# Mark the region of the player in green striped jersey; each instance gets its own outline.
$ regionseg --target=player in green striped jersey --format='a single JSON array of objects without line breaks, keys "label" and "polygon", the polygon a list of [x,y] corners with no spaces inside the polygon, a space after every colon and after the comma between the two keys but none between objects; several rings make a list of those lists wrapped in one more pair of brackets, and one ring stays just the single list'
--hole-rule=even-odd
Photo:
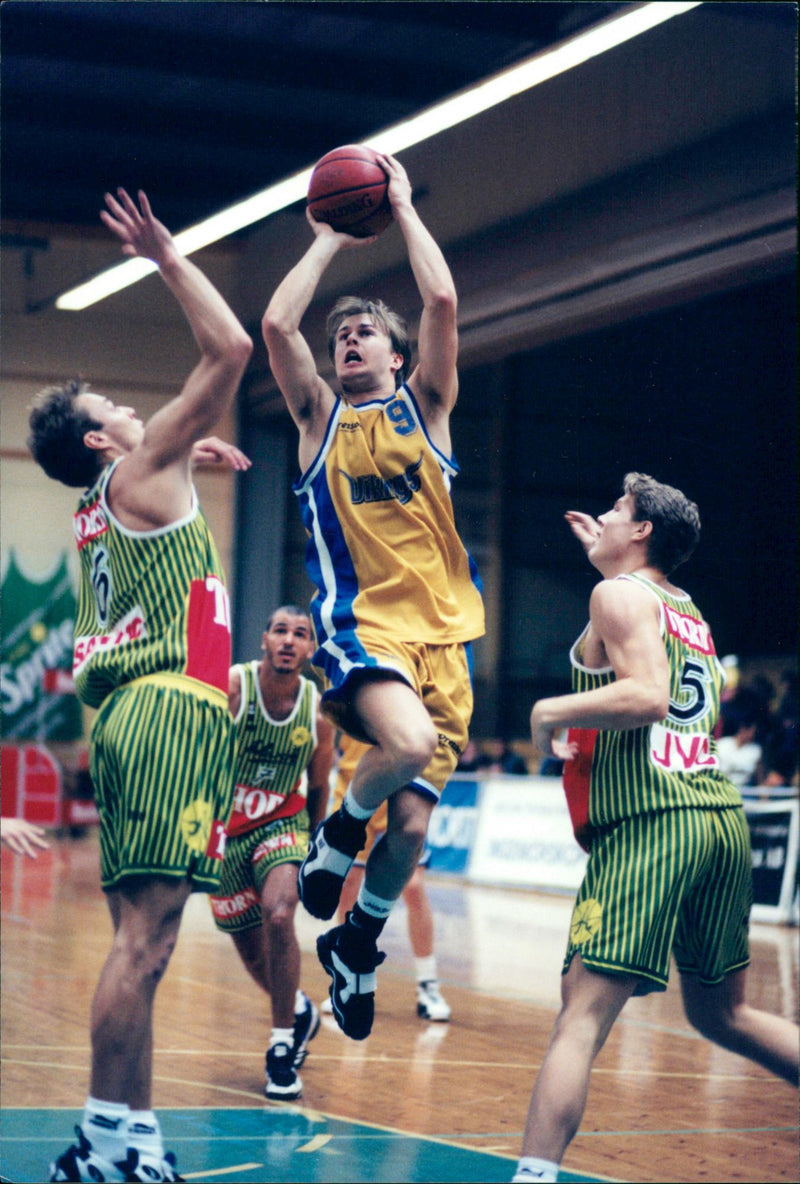
[{"label": "player in green striped jersey", "polygon": [[296,606],[282,605],[271,614],[262,638],[263,659],[231,667],[228,702],[235,725],[237,748],[234,802],[229,821],[219,890],[209,898],[217,927],[231,934],[242,961],[257,984],[271,997],[273,1025],[266,1060],[266,1097],[289,1101],[300,1096],[303,1084],[297,1072],[319,1025],[318,1009],[300,989],[300,951],[295,929],[298,870],[308,852],[310,831],[326,816],[334,742],[334,726],[320,713],[318,687],[301,672],[314,653],[315,641],[310,615]]},{"label": "player in green striped jersey", "polygon": [[[589,623],[571,652],[574,693],[541,700],[532,708],[531,727],[536,747],[565,759],[565,785],[576,835],[590,856],[574,910],[562,981],[562,1006],[533,1092],[515,1181],[556,1180],[563,1153],[578,1129],[586,1101],[592,1064],[628,997],[666,988],[671,954],[679,967],[686,1017],[704,1036],[798,1084],[798,1029],[792,1021],[751,1008],[744,997],[752,884],[749,834],[740,796],[718,767],[713,740],[722,680],[710,630],[690,598],[668,578],[692,554],[701,533],[697,507],[679,491],[642,474],[629,473],[614,508],[597,519],[572,511],[566,519],[603,579],[592,591]],[[553,738],[569,728],[566,742]]]},{"label": "player in green striped jersey", "polygon": [[130,407],[117,405],[77,381],[41,392],[31,412],[29,446],[46,474],[69,485],[87,488],[74,519],[82,572],[73,662],[82,700],[99,709],[92,731],[90,761],[100,817],[102,879],[114,927],[114,939],[94,996],[91,1018],[92,1062],[90,1089],[77,1142],[50,1165],[51,1180],[176,1180],[174,1157],[165,1154],[158,1122],[152,1110],[152,1012],[155,992],[176,942],[183,908],[192,890],[212,891],[218,881],[221,853],[214,845],[224,832],[233,792],[233,730],[227,703],[230,632],[227,594],[216,548],[197,504],[191,466],[199,457],[227,461],[236,470],[250,465],[237,449],[205,436],[231,403],[251,354],[252,342],[220,294],[197,267],[178,253],[170,233],[154,216],[142,192],[137,205],[123,189],[116,198],[108,193],[102,219],[121,242],[123,254],[152,259],[189,322],[201,355],[180,392],[144,424]]}]

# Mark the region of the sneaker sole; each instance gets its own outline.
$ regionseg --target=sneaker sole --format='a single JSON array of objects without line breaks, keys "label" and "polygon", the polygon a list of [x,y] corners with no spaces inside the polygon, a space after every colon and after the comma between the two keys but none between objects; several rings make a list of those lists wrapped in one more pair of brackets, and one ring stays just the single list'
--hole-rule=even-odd
[{"label": "sneaker sole", "polygon": [[296,1086],[280,1087],[268,1082],[265,1087],[265,1095],[269,1100],[284,1101],[298,1099],[302,1094],[302,1085]]},{"label": "sneaker sole", "polygon": [[431,1015],[425,1006],[421,1004],[417,1004],[417,1013],[418,1017],[425,1019],[429,1022],[449,1022],[451,1017],[449,1013],[446,1015]]}]

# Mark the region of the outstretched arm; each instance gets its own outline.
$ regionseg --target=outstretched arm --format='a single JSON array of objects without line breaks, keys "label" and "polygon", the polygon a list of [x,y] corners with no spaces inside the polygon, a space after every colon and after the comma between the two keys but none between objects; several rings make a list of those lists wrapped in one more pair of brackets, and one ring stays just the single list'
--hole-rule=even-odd
[{"label": "outstretched arm", "polygon": [[303,256],[284,278],[272,296],[262,319],[262,332],[269,355],[270,366],[290,412],[301,433],[301,455],[305,438],[309,438],[312,448],[316,440],[315,432],[324,429],[334,398],[333,391],[317,372],[312,351],[300,331],[300,324],[315,294],[323,273],[340,250],[359,246],[372,242],[374,238],[357,239],[352,236],[336,232],[327,224],[315,221],[307,210],[306,217],[314,233],[314,240]]},{"label": "outstretched arm", "polygon": [[441,250],[421,220],[413,205],[411,184],[403,167],[393,156],[379,155],[378,159],[389,176],[389,197],[394,217],[404,237],[413,274],[423,302],[418,341],[418,364],[409,382],[422,406],[429,426],[440,415],[447,417],[455,404],[458,391],[457,364],[457,296],[452,276]]},{"label": "outstretched arm", "polygon": [[180,462],[188,476],[192,446],[210,430],[230,403],[236,391],[252,351],[252,341],[223,298],[203,273],[188,259],[180,255],[167,228],[154,217],[147,196],[140,190],[137,205],[124,190],[120,189],[117,197],[106,194],[107,209],[100,214],[104,223],[121,241],[123,255],[145,257],[156,263],[163,279],[178,301],[188,321],[202,355],[187,379],[179,396],[156,413],[146,425],[144,441],[136,456],[136,480],[142,480],[149,474]]}]

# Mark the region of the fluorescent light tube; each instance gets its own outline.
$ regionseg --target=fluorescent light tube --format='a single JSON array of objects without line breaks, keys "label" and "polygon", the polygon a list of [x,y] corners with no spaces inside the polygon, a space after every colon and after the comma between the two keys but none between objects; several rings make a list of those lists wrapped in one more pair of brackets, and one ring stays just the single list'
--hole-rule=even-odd
[{"label": "fluorescent light tube", "polygon": [[[658,0],[618,14],[562,43],[482,81],[367,139],[362,143],[382,152],[395,154],[471,118],[512,97],[586,62],[672,18],[697,7],[701,0],[674,3]],[[282,180],[175,235],[176,246],[183,254],[188,255],[257,222],[305,197],[313,166]],[[56,301],[56,308],[73,311],[81,310],[131,285],[156,269],[155,264],[139,257],[114,266],[61,295]]]}]

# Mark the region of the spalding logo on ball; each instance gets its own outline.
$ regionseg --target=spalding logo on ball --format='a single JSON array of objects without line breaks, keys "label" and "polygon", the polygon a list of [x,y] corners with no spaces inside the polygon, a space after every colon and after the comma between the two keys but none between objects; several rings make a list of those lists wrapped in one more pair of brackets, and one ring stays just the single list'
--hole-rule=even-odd
[{"label": "spalding logo on ball", "polygon": [[314,167],[309,185],[307,203],[312,216],[317,221],[328,223],[336,232],[344,232],[356,237],[366,237],[379,234],[389,225],[393,218],[388,196],[388,177],[378,162],[375,150],[359,145],[347,145],[335,149],[323,156]]}]

